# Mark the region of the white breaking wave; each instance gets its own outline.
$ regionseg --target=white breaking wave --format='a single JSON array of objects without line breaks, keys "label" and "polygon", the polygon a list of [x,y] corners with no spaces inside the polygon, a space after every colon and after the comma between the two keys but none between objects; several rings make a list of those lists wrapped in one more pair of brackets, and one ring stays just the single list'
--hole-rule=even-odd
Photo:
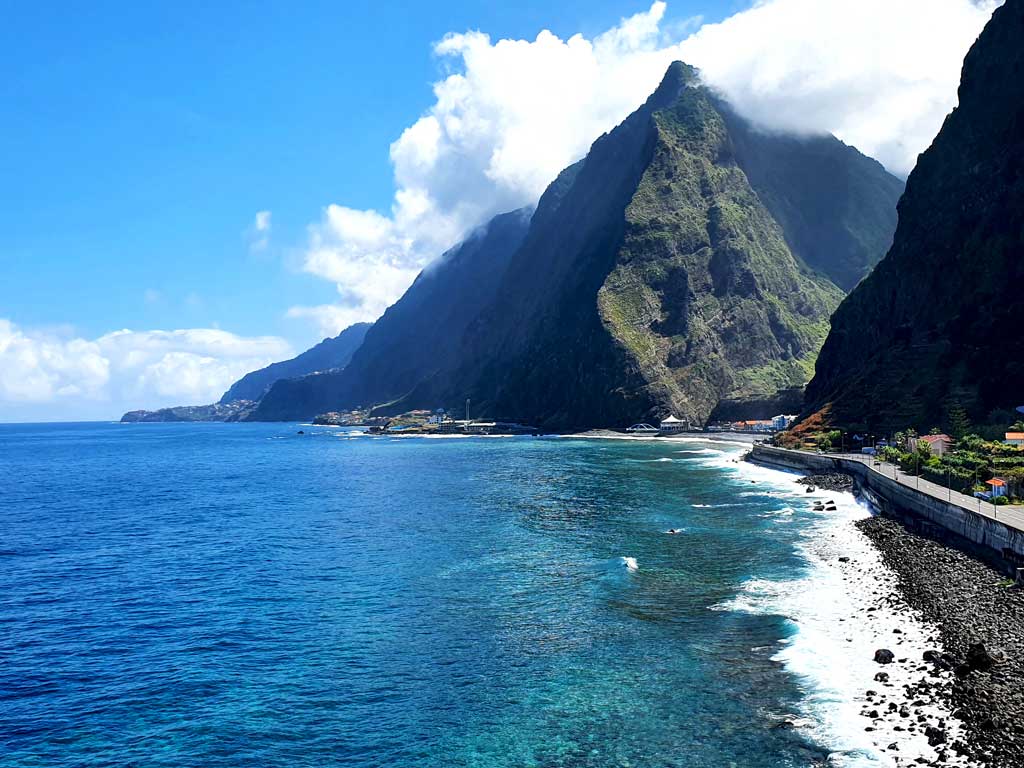
[{"label": "white breaking wave", "polygon": [[637,560],[633,557],[628,557],[624,556],[620,558],[622,562],[629,571],[638,571],[638,565]]},{"label": "white breaking wave", "polygon": [[[878,597],[892,593],[893,574],[883,564],[880,554],[853,523],[871,513],[850,494],[831,491],[808,492],[794,484],[795,474],[745,464],[731,466],[742,478],[774,483],[778,492],[772,495],[790,498],[793,505],[769,514],[789,521],[804,501],[811,522],[797,550],[808,566],[803,576],[790,580],[751,579],[744,583],[738,596],[711,609],[785,616],[795,630],[774,658],[806,684],[804,731],[813,739],[832,752],[829,765],[845,768],[872,768],[896,766],[895,755],[905,764],[912,764],[917,757],[935,758],[922,731],[893,731],[891,723],[873,721],[860,714],[867,704],[865,690],[881,687],[872,678],[878,667],[872,660],[875,649],[888,646],[899,656],[920,659],[924,650],[937,648],[938,630],[912,612],[898,614]],[[911,665],[887,665],[891,686],[883,690],[892,695],[917,677]],[[945,718],[950,741],[954,741],[959,724],[938,703],[929,703],[922,710]],[[835,511],[813,511],[810,505],[827,498],[836,501]],[[900,751],[888,752],[887,745],[897,742]],[[948,765],[959,765],[955,756],[950,754]],[[847,564],[837,560],[841,555],[850,559]]]}]

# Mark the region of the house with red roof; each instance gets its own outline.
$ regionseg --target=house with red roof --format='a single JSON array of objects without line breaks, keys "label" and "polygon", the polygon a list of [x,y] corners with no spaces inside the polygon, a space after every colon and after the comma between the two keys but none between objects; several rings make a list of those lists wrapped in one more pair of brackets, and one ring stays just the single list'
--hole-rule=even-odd
[{"label": "house with red roof", "polygon": [[912,451],[916,451],[920,443],[922,442],[928,445],[932,456],[942,457],[954,447],[954,441],[949,435],[941,434],[937,435],[926,435],[908,440],[909,447]]},{"label": "house with red roof", "polygon": [[1024,432],[1005,432],[1005,442],[1008,444],[1018,446],[1024,446]]}]

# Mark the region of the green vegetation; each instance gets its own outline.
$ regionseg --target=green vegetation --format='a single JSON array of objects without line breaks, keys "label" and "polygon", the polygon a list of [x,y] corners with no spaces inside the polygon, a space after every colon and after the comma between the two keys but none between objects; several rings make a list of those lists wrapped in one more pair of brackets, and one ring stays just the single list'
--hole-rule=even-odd
[{"label": "green vegetation", "polygon": [[[916,433],[911,430],[895,434],[894,445],[881,450],[878,456],[884,461],[898,465],[904,473],[920,476],[932,482],[969,495],[976,491],[989,491],[984,482],[998,476],[1007,482],[1008,497],[996,497],[994,504],[1024,503],[1024,449],[996,441],[988,441],[975,434],[967,434],[955,443],[953,449],[942,456],[934,455],[926,442],[918,440]],[[916,440],[916,449],[910,448]]]},{"label": "green vegetation", "polygon": [[813,273],[790,252],[783,232],[730,154],[730,134],[719,105],[706,89],[689,87],[668,107],[653,113],[656,142],[650,161],[626,209],[627,228],[615,265],[599,291],[598,306],[603,324],[635,362],[652,391],[676,413],[702,422],[721,399],[770,398],[784,390],[805,385],[813,373],[815,357],[828,331],[828,317],[841,300],[842,292],[828,280]]},{"label": "green vegetation", "polygon": [[585,159],[563,172],[542,197],[531,217],[504,214],[422,273],[403,298],[384,313],[344,371],[279,382],[264,401],[266,418],[284,418],[386,402],[373,413],[385,415],[422,407],[460,408],[468,397],[479,414],[518,419],[550,429],[569,430],[655,420],[667,413],[702,424],[717,407],[775,408],[777,400],[792,402],[810,377],[832,313],[848,287],[881,257],[895,227],[895,206],[902,184],[874,161],[830,136],[792,138],[762,132],[741,118],[700,82],[696,70],[676,61],[651,97],[618,127],[596,141]]}]

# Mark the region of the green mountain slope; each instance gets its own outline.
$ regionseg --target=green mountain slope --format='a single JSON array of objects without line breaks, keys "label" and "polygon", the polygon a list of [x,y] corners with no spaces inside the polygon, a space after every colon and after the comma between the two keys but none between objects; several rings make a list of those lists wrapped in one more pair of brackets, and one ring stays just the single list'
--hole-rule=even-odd
[{"label": "green mountain slope", "polygon": [[950,405],[962,405],[975,420],[983,420],[992,409],[1024,405],[1024,147],[1024,1],[1009,0],[994,15],[964,60],[958,106],[948,117],[930,148],[920,156],[899,206],[899,223],[890,253],[839,307],[806,395],[809,413],[832,404],[832,418],[839,424],[882,432],[912,425],[924,429],[943,422]]},{"label": "green mountain slope", "polygon": [[[889,238],[863,238],[852,233],[884,231],[896,219],[888,208],[867,201],[872,196],[887,200],[893,210],[902,185],[871,160],[827,136],[800,140],[758,133],[698,82],[694,69],[676,62],[649,101],[611,133],[598,140],[555,207],[539,204],[527,239],[511,261],[498,300],[472,327],[463,344],[459,368],[433,375],[394,409],[473,399],[481,413],[520,419],[557,429],[620,425],[673,413],[700,424],[723,402],[773,403],[779,394],[805,385],[842,291],[827,278],[826,266],[837,274],[853,274],[880,258]],[[822,197],[817,210],[847,224],[829,232],[844,247],[832,249],[811,230],[777,221],[746,175],[740,161],[753,157],[759,160],[757,179],[776,207],[795,206],[812,195]],[[826,155],[832,164],[857,167],[831,177],[832,189],[812,172],[778,172]],[[790,238],[816,257],[818,272],[789,249]],[[876,179],[851,191],[848,178]],[[734,135],[740,135],[744,152],[738,153]]]},{"label": "green mountain slope", "polygon": [[[264,399],[256,418],[307,417],[321,411],[376,405],[378,414],[440,406],[460,409],[469,397],[475,414],[518,419],[551,429],[622,425],[671,413],[699,424],[722,405],[767,409],[806,384],[843,286],[853,285],[889,246],[901,183],[869,159],[832,137],[793,138],[758,132],[700,83],[694,69],[676,62],[647,102],[615,129],[596,141],[585,159],[565,171],[549,188],[511,249],[512,238],[480,241],[466,252],[467,263],[488,262],[481,287],[467,280],[419,281],[370,331],[349,366],[340,373],[279,383]],[[459,307],[454,319],[438,309]]]}]

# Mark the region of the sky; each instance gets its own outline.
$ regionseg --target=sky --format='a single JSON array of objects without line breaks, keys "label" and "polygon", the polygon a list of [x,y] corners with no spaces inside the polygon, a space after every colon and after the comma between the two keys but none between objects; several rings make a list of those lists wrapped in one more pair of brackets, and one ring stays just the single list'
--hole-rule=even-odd
[{"label": "sky", "polygon": [[372,320],[399,297],[419,270],[496,213],[534,203],[548,182],[645,99],[672,60],[681,58],[699,67],[706,81],[767,130],[834,133],[904,176],[954,105],[962,57],[997,4],[989,0],[715,0],[421,3],[223,3],[10,3],[0,33],[0,241],[0,422],[116,418],[125,410],[211,402],[244,372],[292,355],[355,321]]}]

